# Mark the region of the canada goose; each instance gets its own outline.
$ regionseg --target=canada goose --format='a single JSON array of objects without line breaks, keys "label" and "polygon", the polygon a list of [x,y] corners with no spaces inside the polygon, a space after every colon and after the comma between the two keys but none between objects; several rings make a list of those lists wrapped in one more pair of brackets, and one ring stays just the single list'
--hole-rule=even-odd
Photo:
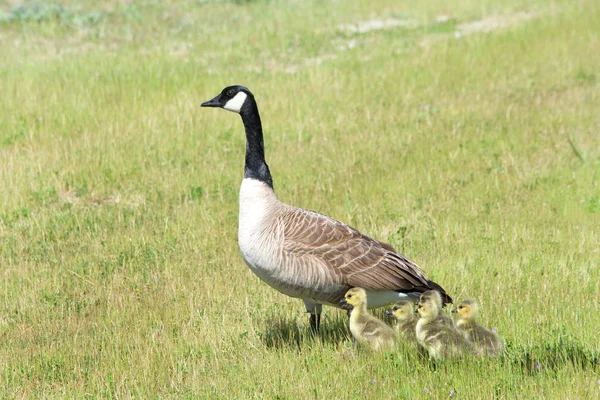
[{"label": "canada goose", "polygon": [[367,308],[367,292],[361,288],[352,288],[346,292],[345,297],[339,302],[343,305],[347,304],[353,307],[350,312],[349,327],[354,339],[359,343],[364,342],[368,343],[373,350],[382,350],[392,348],[394,344],[395,333],[393,329],[383,321],[368,313]]},{"label": "canada goose", "polygon": [[420,298],[418,304],[417,309],[420,316],[415,329],[417,341],[427,351],[432,359],[441,359],[474,352],[472,344],[468,342],[464,336],[456,330],[453,324],[449,324],[443,317],[442,302],[439,292],[431,290],[423,293]]},{"label": "canada goose", "polygon": [[310,316],[311,329],[318,330],[323,304],[340,307],[339,303],[347,290],[353,287],[366,288],[369,301],[368,308],[380,307],[404,298],[416,298],[422,292],[432,289],[439,290],[447,303],[453,302],[441,286],[427,278],[415,263],[406,258],[389,245],[364,235],[352,227],[315,212],[291,206],[279,201],[274,192],[272,176],[265,160],[262,125],[254,95],[245,87],[237,85],[226,87],[213,99],[202,104],[203,107],[218,107],[240,114],[245,128],[246,145],[244,178],[241,185],[238,238],[241,255],[251,270],[270,286],[289,296],[302,299]]},{"label": "canada goose", "polygon": [[479,309],[478,303],[474,300],[465,300],[459,304],[457,308],[452,310],[453,313],[457,313],[456,326],[459,331],[470,341],[474,344],[479,353],[488,355],[493,357],[503,352],[503,341],[499,335],[477,324],[476,320]]},{"label": "canada goose", "polygon": [[415,313],[415,302],[408,300],[400,300],[394,304],[391,310],[386,310],[386,315],[391,316],[396,320],[395,328],[398,334],[404,338],[406,342],[412,342],[416,343],[416,324],[418,319]]}]

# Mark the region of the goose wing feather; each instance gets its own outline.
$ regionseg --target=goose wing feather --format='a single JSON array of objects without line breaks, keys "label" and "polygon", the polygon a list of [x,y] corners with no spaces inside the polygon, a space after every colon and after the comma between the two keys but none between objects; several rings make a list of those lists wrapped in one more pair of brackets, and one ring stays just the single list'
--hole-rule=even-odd
[{"label": "goose wing feather", "polygon": [[302,259],[302,263],[308,263],[308,270],[321,269],[324,274],[332,275],[342,283],[355,287],[376,290],[408,290],[427,287],[429,282],[416,264],[406,258],[389,245],[362,234],[350,226],[318,213],[301,209],[296,209],[282,216],[282,223],[284,234],[283,251],[287,258]]}]

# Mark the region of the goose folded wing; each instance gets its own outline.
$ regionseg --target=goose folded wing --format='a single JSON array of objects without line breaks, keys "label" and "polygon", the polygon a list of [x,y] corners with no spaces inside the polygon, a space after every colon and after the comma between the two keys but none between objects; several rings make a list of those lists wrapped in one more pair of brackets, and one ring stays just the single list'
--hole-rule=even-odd
[{"label": "goose folded wing", "polygon": [[296,210],[296,212],[285,215],[282,221],[284,229],[284,251],[289,257],[302,258],[306,263],[315,264],[332,272],[340,281],[351,286],[377,290],[409,290],[415,288],[427,287],[429,282],[417,265],[399,253],[391,246],[362,234],[355,229],[345,224],[320,214],[305,210]]}]

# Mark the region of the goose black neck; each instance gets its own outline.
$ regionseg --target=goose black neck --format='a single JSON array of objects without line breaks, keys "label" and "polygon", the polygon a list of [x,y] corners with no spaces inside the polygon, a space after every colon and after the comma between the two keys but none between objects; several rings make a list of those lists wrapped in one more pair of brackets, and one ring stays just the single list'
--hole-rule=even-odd
[{"label": "goose black neck", "polygon": [[249,96],[245,103],[240,111],[246,134],[246,146],[245,165],[244,178],[249,178],[258,180],[265,183],[273,189],[273,183],[271,174],[268,166],[265,160],[263,136],[262,127],[257,105],[253,97]]}]

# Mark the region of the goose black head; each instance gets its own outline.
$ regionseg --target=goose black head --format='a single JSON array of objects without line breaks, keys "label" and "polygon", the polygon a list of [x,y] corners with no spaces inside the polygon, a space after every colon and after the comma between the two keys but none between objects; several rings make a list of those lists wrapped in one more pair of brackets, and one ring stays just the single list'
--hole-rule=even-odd
[{"label": "goose black head", "polygon": [[249,97],[253,97],[252,93],[245,87],[240,85],[232,85],[234,86],[229,86],[223,89],[221,93],[214,98],[201,104],[202,107],[219,107],[239,114],[246,103],[246,99]]}]

